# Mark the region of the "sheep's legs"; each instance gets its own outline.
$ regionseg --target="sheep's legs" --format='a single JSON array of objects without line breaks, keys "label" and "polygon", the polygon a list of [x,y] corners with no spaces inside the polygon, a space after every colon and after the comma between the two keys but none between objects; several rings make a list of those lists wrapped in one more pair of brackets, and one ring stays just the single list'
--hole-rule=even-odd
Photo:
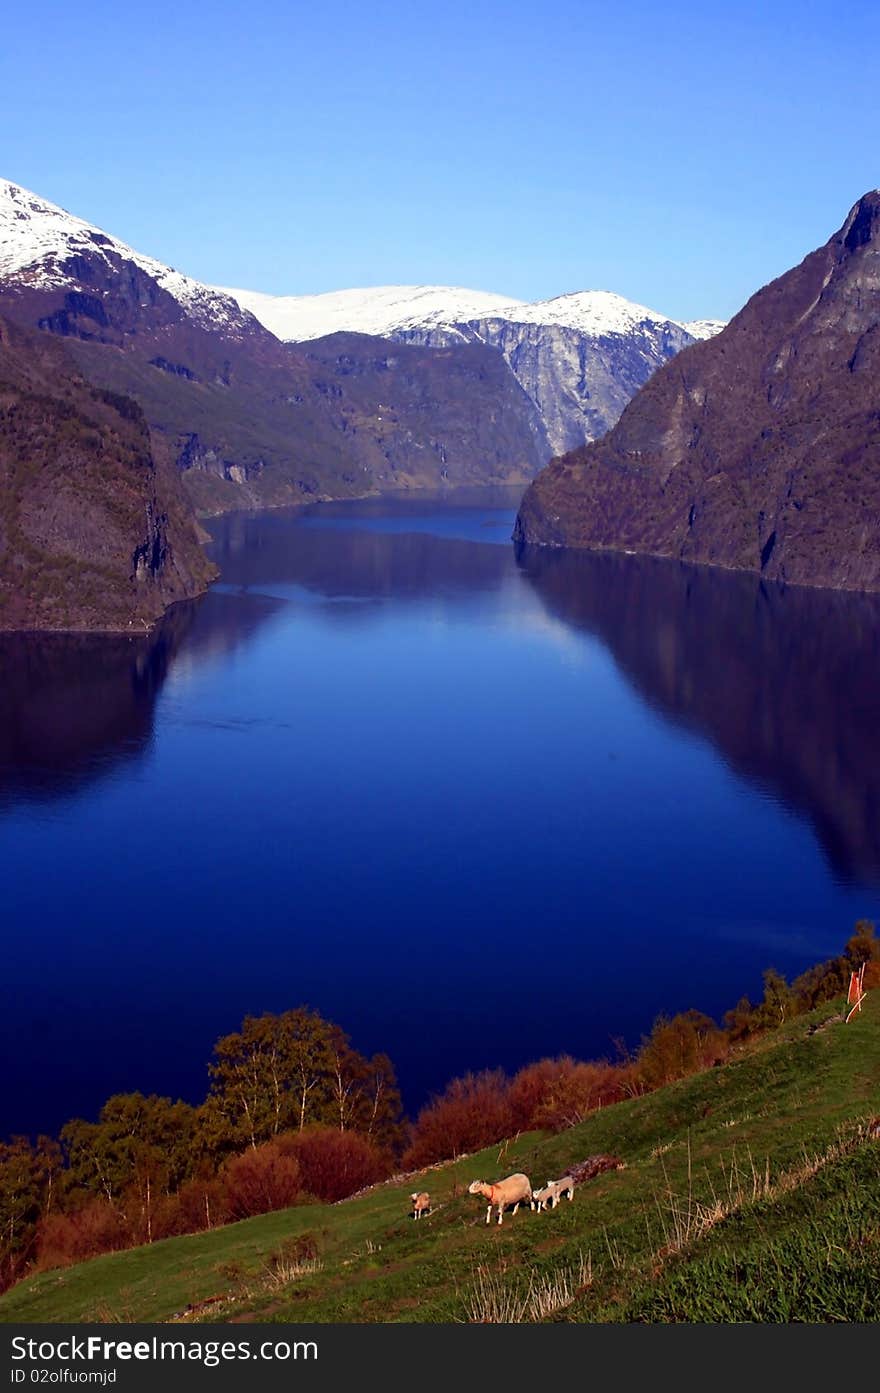
[{"label": "sheep's legs", "polygon": [[[487,1214],[486,1223],[489,1224],[491,1219],[492,1205],[490,1204],[487,1210]],[[499,1220],[500,1223],[500,1217]]]}]

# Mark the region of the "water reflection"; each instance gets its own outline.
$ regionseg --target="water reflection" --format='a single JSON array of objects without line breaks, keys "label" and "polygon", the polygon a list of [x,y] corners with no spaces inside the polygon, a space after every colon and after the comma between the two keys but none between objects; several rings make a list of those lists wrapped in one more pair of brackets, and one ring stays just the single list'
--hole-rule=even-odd
[{"label": "water reflection", "polygon": [[[419,600],[441,594],[498,589],[512,574],[509,513],[472,527],[476,538],[405,530],[375,530],[365,523],[385,514],[369,511],[363,519],[361,504],[352,527],[353,513],[327,508],[297,519],[288,513],[258,515],[238,514],[213,522],[211,555],[220,567],[223,587],[273,591],[281,587],[298,587],[324,598]],[[500,536],[504,546],[485,545]],[[405,527],[406,514],[392,514]]]},{"label": "water reflection", "polygon": [[0,634],[0,807],[22,800],[41,801],[72,794],[121,766],[142,760],[153,739],[157,699],[174,664],[183,661],[197,665],[243,644],[278,607],[271,599],[259,596],[225,596],[219,604],[210,595],[203,600],[175,606],[151,634],[136,637],[65,634]]},{"label": "water reflection", "polygon": [[518,562],[550,614],[575,628],[592,633],[610,650],[623,674],[655,709],[711,740],[732,768],[810,818],[837,875],[852,881],[880,882],[880,597],[768,585],[749,575],[641,558],[571,553],[532,548],[521,551]]},{"label": "water reflection", "polygon": [[[661,714],[709,739],[736,772],[809,817],[837,876],[853,882],[880,882],[880,597],[770,586],[748,575],[643,558],[524,549],[514,565],[511,549],[453,535],[369,529],[370,517],[388,519],[387,503],[319,511],[317,527],[284,513],[230,516],[214,523],[212,553],[222,569],[222,586],[202,601],[175,607],[151,636],[128,639],[70,635],[0,635],[0,804],[66,795],[116,766],[142,758],[153,737],[156,702],[172,667],[197,669],[245,644],[296,593],[329,600],[409,602],[445,596],[458,599],[510,589],[513,609],[528,607],[516,594],[517,577],[524,577],[552,620],[598,637],[639,695]],[[475,537],[507,525],[491,512],[471,523]],[[362,606],[326,609],[329,619],[370,615]]]},{"label": "water reflection", "polygon": [[[245,1015],[309,1002],[346,1027],[364,1051],[387,1050],[398,1065],[411,1108],[455,1073],[567,1051],[599,1056],[618,1034],[635,1043],[656,1013],[696,1005],[715,1013],[755,989],[768,962],[791,974],[837,949],[857,916],[877,914],[878,896],[863,885],[879,879],[878,600],[762,587],[755,579],[640,559],[515,552],[507,543],[514,511],[426,506],[422,501],[223,519],[211,525],[224,579],[199,603],[174,610],[150,639],[6,638],[0,641],[0,832],[7,923],[30,930],[8,934],[0,983],[0,1131],[52,1129],[73,1114],[92,1115],[111,1091],[135,1088],[200,1097],[211,1043]],[[549,932],[564,946],[565,970],[526,971]],[[505,961],[487,977],[471,945],[504,941]],[[621,998],[620,971],[637,962]]]}]

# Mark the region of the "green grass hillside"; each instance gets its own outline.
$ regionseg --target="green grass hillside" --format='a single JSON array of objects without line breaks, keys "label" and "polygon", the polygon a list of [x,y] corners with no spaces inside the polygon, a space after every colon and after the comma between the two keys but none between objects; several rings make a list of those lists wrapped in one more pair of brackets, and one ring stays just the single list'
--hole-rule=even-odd
[{"label": "green grass hillside", "polygon": [[[830,1006],[791,1022],[735,1061],[643,1097],[609,1107],[559,1135],[532,1134],[333,1206],[302,1206],[197,1235],[174,1239],[27,1279],[0,1298],[0,1321],[13,1322],[218,1320],[356,1322],[508,1320],[631,1321],[812,1321],[877,1319],[880,1284],[880,1142],[869,1123],[880,1113],[880,992],[874,992],[861,1015],[845,1027]],[[523,1211],[487,1228],[484,1201],[465,1192],[472,1178],[492,1180],[522,1168],[536,1185],[600,1151],[622,1157],[627,1168],[601,1175],[548,1214]],[[408,1217],[409,1193],[428,1188],[437,1208],[418,1223]]]}]

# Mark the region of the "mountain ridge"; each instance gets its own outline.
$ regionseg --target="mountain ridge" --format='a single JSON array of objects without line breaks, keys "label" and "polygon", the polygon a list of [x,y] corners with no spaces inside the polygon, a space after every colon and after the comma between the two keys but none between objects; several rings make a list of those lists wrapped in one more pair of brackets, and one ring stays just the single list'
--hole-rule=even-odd
[{"label": "mountain ridge", "polygon": [[433,348],[479,343],[499,352],[530,400],[547,434],[552,453],[558,454],[601,436],[616,422],[627,402],[660,365],[688,345],[719,332],[721,321],[678,322],[608,291],[578,291],[530,303],[454,287],[398,286],[348,290],[313,296],[276,297],[239,290],[226,290],[279,337],[298,346],[336,326]]},{"label": "mountain ridge", "polygon": [[[203,285],[10,181],[0,181],[0,310],[20,323],[65,337],[81,371],[101,387],[131,395],[141,403],[153,429],[167,439],[194,508],[205,513],[349,497],[403,488],[528,482],[549,458],[606,433],[639,387],[674,354],[718,327],[713,320],[682,324],[607,291],[579,291],[531,304],[493,293],[441,286],[380,287],[303,297],[276,297]],[[494,424],[497,440],[488,440],[483,422]],[[376,343],[405,345],[397,351]]]},{"label": "mountain ridge", "polygon": [[452,328],[459,324],[495,318],[507,319],[510,323],[557,324],[596,336],[629,332],[637,323],[674,324],[699,339],[720,331],[723,321],[707,319],[686,322],[664,315],[608,290],[578,290],[531,302],[461,287],[429,285],[396,285],[358,288],[307,295],[282,296],[225,287],[212,287],[255,315],[276,336],[287,342],[302,342],[340,329],[386,336],[414,328]]},{"label": "mountain ridge", "polygon": [[301,504],[324,498],[358,497],[392,489],[452,487],[460,483],[527,483],[552,452],[531,403],[499,356],[484,346],[457,344],[441,355],[420,347],[352,335],[329,337],[300,351],[284,343],[228,297],[163,266],[36,195],[6,181],[0,185],[0,312],[18,323],[63,338],[80,371],[98,387],[131,396],[140,403],[155,435],[165,440],[194,508],[203,513]]},{"label": "mountain ridge", "polygon": [[76,260],[85,255],[99,258],[109,265],[111,256],[131,262],[152,277],[177,302],[186,315],[205,327],[223,327],[226,333],[240,334],[253,327],[254,317],[232,298],[133,249],[129,245],[7,179],[0,178],[0,280],[12,280],[29,289],[67,288],[78,283]]},{"label": "mountain ridge", "polygon": [[604,439],[555,459],[526,491],[515,534],[521,543],[631,551],[756,571],[766,577],[791,583],[869,590],[880,587],[880,195],[873,190],[858,200],[837,232],[799,264],[757,292],[717,337],[690,347],[648,381]]}]

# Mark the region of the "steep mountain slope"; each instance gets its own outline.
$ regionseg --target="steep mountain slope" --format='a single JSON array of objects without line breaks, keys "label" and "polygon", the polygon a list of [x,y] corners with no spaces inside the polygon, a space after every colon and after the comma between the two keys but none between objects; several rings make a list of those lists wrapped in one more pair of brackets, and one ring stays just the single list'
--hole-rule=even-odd
[{"label": "steep mountain slope", "polygon": [[[390,488],[504,480],[525,483],[550,454],[542,427],[527,397],[496,353],[479,345],[459,345],[440,356],[415,346],[395,348],[351,335],[302,352],[285,345],[227,295],[196,283],[15,185],[0,180],[0,310],[11,319],[64,337],[82,372],[95,384],[136,397],[153,429],[164,435],[193,502],[205,511],[293,503],[309,498],[354,496]],[[487,422],[497,425],[491,443],[486,440]]]},{"label": "steep mountain slope", "polygon": [[520,542],[639,551],[751,570],[788,582],[855,589],[880,589],[880,191],[860,198],[837,233],[799,265],[757,293],[719,336],[686,350],[650,380],[606,439],[554,461],[527,491],[516,526]]},{"label": "steep mountain slope", "polygon": [[[524,1133],[461,1160],[387,1182],[337,1205],[305,1205],[28,1277],[0,1297],[0,1324],[126,1321],[175,1322],[475,1322],[771,1322],[876,1321],[880,1254],[880,1138],[875,1127],[880,1098],[880,993],[869,992],[864,1011],[847,1026],[836,1015],[840,1001],[793,1020],[724,1064],[645,1095],[597,1110],[559,1134]],[[626,1168],[604,1172],[548,1213],[509,1212],[502,1225],[485,1225],[483,1201],[466,1193],[470,1180],[523,1171],[537,1183],[603,1152],[622,1158]],[[435,1209],[418,1223],[409,1218],[411,1192],[429,1190]],[[298,1251],[319,1259],[297,1266]]]},{"label": "steep mountain slope", "polygon": [[301,342],[341,328],[434,347],[450,347],[461,343],[484,344],[500,352],[538,412],[553,451],[557,454],[600,436],[614,424],[627,402],[657,368],[687,345],[718,332],[721,322],[705,320],[683,325],[612,293],[599,291],[578,292],[531,304],[481,292],[445,287],[398,286],[336,292],[323,295],[278,297],[237,290],[226,291],[282,339]]},{"label": "steep mountain slope", "polygon": [[143,413],[133,400],[90,387],[75,370],[60,344],[0,320],[0,629],[143,629],[157,619],[169,604],[202,591],[215,571],[204,557],[175,473],[155,450]]},{"label": "steep mountain slope", "polygon": [[602,436],[618,419],[624,407],[655,370],[696,339],[684,327],[608,292],[583,292],[446,327],[399,330],[397,337],[434,346],[457,341],[481,342],[500,351],[539,412],[554,452],[559,453]]},{"label": "steep mountain slope", "polygon": [[[85,321],[84,333],[96,337],[102,329],[117,338],[137,323],[160,330],[176,320],[186,320],[205,329],[221,329],[232,337],[245,337],[257,328],[251,315],[241,309],[235,300],[133,250],[124,243],[7,180],[0,180],[0,283],[15,287],[20,295],[62,289],[72,294],[52,326],[59,332],[76,332],[77,319]],[[102,282],[115,274],[129,280],[129,291],[140,292],[139,300],[131,292],[126,298],[131,319],[117,322],[120,306],[105,307],[104,314],[98,302],[87,304],[80,298],[86,285],[106,294]]]}]

